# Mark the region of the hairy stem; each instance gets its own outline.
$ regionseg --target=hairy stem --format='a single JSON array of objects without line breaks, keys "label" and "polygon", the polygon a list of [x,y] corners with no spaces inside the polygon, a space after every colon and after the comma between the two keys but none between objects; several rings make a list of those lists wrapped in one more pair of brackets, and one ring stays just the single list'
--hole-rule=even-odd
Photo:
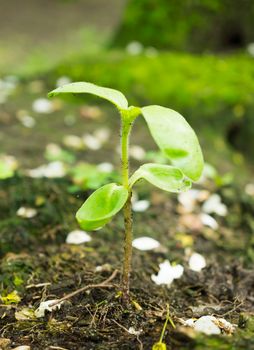
[{"label": "hairy stem", "polygon": [[124,303],[129,301],[129,281],[131,268],[132,248],[132,221],[131,202],[131,198],[132,192],[129,186],[129,156],[128,152],[129,140],[129,136],[132,126],[133,121],[125,117],[127,116],[122,115],[121,141],[122,161],[122,183],[124,187],[128,190],[129,194],[128,199],[123,209],[124,213],[125,232],[124,249],[123,273],[122,276],[122,289]]}]

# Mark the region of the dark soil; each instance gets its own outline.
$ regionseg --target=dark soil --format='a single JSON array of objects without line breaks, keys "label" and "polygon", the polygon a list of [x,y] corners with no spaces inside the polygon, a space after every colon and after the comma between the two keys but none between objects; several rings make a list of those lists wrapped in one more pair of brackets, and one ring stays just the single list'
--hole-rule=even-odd
[{"label": "dark soil", "polygon": [[[131,287],[131,299],[140,305],[136,308],[134,303],[124,307],[118,297],[120,277],[120,271],[113,283],[117,285],[111,289],[93,289],[88,292],[82,293],[65,302],[59,311],[47,314],[45,318],[34,320],[17,321],[14,316],[16,311],[28,306],[36,308],[42,300],[57,299],[83,286],[102,282],[116,269],[121,270],[123,231],[122,219],[120,215],[109,225],[102,230],[93,234],[93,239],[91,243],[79,246],[68,245],[64,242],[67,233],[77,226],[73,215],[81,203],[81,199],[67,193],[68,181],[36,180],[25,178],[14,178],[1,183],[0,197],[1,215],[0,235],[1,243],[1,288],[3,292],[18,290],[22,299],[18,305],[8,306],[1,305],[1,337],[12,339],[12,346],[28,344],[34,349],[52,349],[57,346],[67,349],[150,349],[159,338],[166,313],[166,303],[170,304],[171,317],[178,326],[180,318],[197,317],[208,314],[221,316],[240,326],[233,337],[197,337],[182,328],[174,330],[168,325],[165,340],[169,349],[201,349],[204,341],[206,348],[241,349],[254,349],[253,332],[254,271],[252,267],[253,255],[253,244],[251,238],[250,218],[253,214],[254,204],[241,197],[231,188],[222,188],[222,193],[233,215],[236,203],[232,203],[232,197],[237,198],[237,208],[240,212],[241,221],[237,230],[232,230],[226,221],[221,222],[220,232],[215,239],[209,239],[213,233],[207,228],[203,232],[186,230],[186,235],[192,234],[195,238],[195,248],[206,256],[209,264],[200,274],[189,270],[184,257],[184,245],[175,238],[180,229],[177,223],[179,217],[175,210],[177,203],[166,195],[154,193],[152,197],[154,203],[148,212],[135,215],[135,236],[148,235],[159,239],[165,248],[157,253],[134,251]],[[158,263],[168,258],[172,261],[184,263],[185,272],[182,278],[174,282],[170,288],[154,285],[150,276],[158,270]],[[31,220],[18,218],[14,213],[22,205],[34,205],[38,196],[45,196],[45,203],[37,208],[39,214]],[[130,327],[142,331],[139,337],[126,333]],[[102,266],[102,272],[95,272],[96,266]],[[228,191],[231,197],[230,203]]]},{"label": "dark soil", "polygon": [[[204,187],[212,192],[219,192],[230,213],[224,218],[216,217],[220,228],[215,232],[209,228],[187,227],[183,225],[176,197],[141,185],[138,189],[139,197],[151,199],[151,206],[147,212],[134,214],[134,236],[152,236],[161,242],[163,248],[153,252],[141,252],[134,249],[131,282],[131,303],[127,306],[123,305],[119,296],[123,242],[123,222],[121,214],[100,231],[92,233],[92,241],[84,245],[74,246],[65,243],[66,234],[77,227],[74,214],[89,193],[82,191],[69,194],[70,179],[34,179],[20,175],[0,182],[0,295],[6,295],[14,290],[18,291],[22,301],[10,305],[0,304],[0,336],[10,340],[10,348],[20,345],[30,345],[32,349],[92,349],[100,350],[107,349],[150,349],[159,340],[166,315],[167,304],[170,304],[170,315],[177,328],[168,325],[164,339],[168,349],[254,349],[254,240],[254,200],[237,185],[231,184],[218,187],[208,182]],[[107,119],[85,123],[87,130],[81,130],[81,120],[67,130],[62,121],[61,111],[49,116],[37,117],[37,127],[32,130],[21,127],[15,118],[17,106],[28,108],[33,101],[29,94],[24,101],[16,96],[16,105],[9,102],[1,116],[1,142],[4,146],[3,151],[15,155],[23,167],[42,164],[45,145],[49,142],[60,142],[63,134],[70,133],[80,134],[107,123]],[[119,271],[111,288],[93,288],[64,302],[60,309],[35,320],[17,320],[14,313],[26,307],[37,308],[41,301],[59,298],[83,286],[100,283],[107,279],[115,269]],[[239,326],[233,335],[210,336],[198,335],[190,329],[181,327],[180,320],[209,314],[222,317]],[[158,286],[151,280],[151,275],[158,272],[158,265],[166,259],[184,265],[185,271],[182,278],[174,281],[170,287]],[[77,158],[84,158],[90,161],[111,161],[116,164],[117,154],[112,155],[118,138],[117,132],[102,151],[77,154]],[[189,271],[185,248],[190,248],[204,255],[208,266],[200,272]],[[15,212],[22,206],[35,207],[38,213],[33,219],[19,218]],[[139,126],[132,139],[149,144]],[[130,327],[141,332],[139,336],[128,333]],[[108,125],[117,126],[119,122],[115,120]]]}]

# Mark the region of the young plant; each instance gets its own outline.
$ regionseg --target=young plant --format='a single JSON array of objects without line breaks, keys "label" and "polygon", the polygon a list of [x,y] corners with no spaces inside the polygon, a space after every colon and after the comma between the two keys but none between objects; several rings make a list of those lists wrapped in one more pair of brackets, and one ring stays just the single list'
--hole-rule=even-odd
[{"label": "young plant", "polygon": [[[203,168],[203,158],[201,149],[197,138],[193,130],[184,118],[177,112],[168,108],[156,105],[148,106],[140,108],[138,107],[128,106],[128,101],[122,93],[113,89],[97,86],[93,84],[85,82],[77,82],[62,86],[49,93],[50,97],[68,93],[73,94],[87,93],[95,95],[107,100],[114,104],[117,108],[120,114],[121,120],[121,148],[122,170],[122,179],[121,184],[111,183],[103,186],[97,190],[88,198],[77,212],[76,217],[81,227],[86,230],[95,230],[101,228],[106,224],[123,208],[125,226],[124,253],[122,279],[122,294],[125,301],[129,301],[129,283],[131,267],[132,247],[132,216],[131,203],[132,189],[136,182],[143,178],[155,186],[166,191],[177,193],[188,190],[191,186],[193,181],[198,180],[201,175]],[[171,165],[165,165],[152,163],[144,164],[130,176],[129,173],[129,136],[135,120],[140,114],[144,117],[153,138],[165,156],[171,161]]]}]

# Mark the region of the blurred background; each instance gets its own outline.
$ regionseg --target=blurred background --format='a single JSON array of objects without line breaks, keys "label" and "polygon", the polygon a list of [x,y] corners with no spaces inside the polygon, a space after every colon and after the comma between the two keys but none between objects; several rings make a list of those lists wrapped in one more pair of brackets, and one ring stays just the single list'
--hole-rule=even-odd
[{"label": "blurred background", "polygon": [[[254,27],[253,23],[254,5],[252,0],[237,1],[233,0],[190,0],[186,1],[148,0],[133,1],[121,0],[31,0],[6,2],[1,0],[0,27],[0,73],[1,77],[0,94],[1,152],[9,152],[19,158],[20,163],[29,163],[27,155],[33,153],[36,146],[36,157],[40,158],[47,141],[57,141],[50,131],[56,122],[55,117],[39,119],[40,111],[33,110],[33,101],[39,98],[46,98],[47,91],[62,83],[83,80],[119,89],[129,98],[131,104],[161,104],[179,110],[197,130],[203,146],[207,151],[206,160],[223,171],[232,170],[232,166],[243,166],[247,158],[248,168],[252,162],[254,154],[254,120],[253,116],[254,104]],[[62,116],[67,111],[58,106],[53,106],[51,112],[56,113],[58,133],[67,133]],[[22,123],[27,115],[33,125],[26,129]],[[40,123],[49,125],[49,130],[41,131]],[[38,137],[43,139],[39,146],[37,142]],[[32,137],[28,140],[21,137]],[[19,139],[18,151],[16,147]],[[220,163],[218,157],[223,158]]]},{"label": "blurred background", "polygon": [[[88,81],[99,85],[118,89],[128,98],[130,105],[158,104],[176,110],[182,114],[196,131],[202,147],[206,164],[203,177],[193,190],[178,196],[157,190],[145,182],[138,184],[134,197],[135,237],[148,236],[159,240],[163,249],[148,256],[135,250],[134,255],[136,292],[147,289],[149,300],[143,304],[150,307],[150,293],[157,300],[159,294],[150,277],[164,258],[187,265],[190,252],[197,251],[207,259],[206,282],[191,274],[177,286],[171,300],[185,312],[201,298],[200,305],[209,302],[232,305],[234,315],[243,310],[253,312],[254,210],[254,0],[0,0],[0,180],[0,235],[0,285],[7,294],[18,290],[25,305],[33,305],[37,297],[27,296],[26,284],[46,282],[59,283],[50,293],[59,295],[72,290],[88,275],[89,282],[96,265],[120,268],[123,224],[121,214],[97,234],[93,234],[91,242],[75,246],[66,241],[67,233],[78,228],[74,214],[90,193],[105,183],[120,181],[119,174],[120,163],[119,138],[120,119],[115,109],[108,102],[86,95],[47,99],[47,93],[58,86],[75,81]],[[137,118],[131,139],[130,156],[132,171],[145,162],[168,163],[155,145],[142,118]],[[73,336],[60,330],[60,341],[54,343],[65,347]],[[0,320],[5,330],[6,315],[11,326],[14,319],[11,308]],[[7,336],[20,338],[20,327],[16,333],[11,328]],[[242,343],[238,347],[250,348],[253,343],[253,334],[248,337],[252,343]],[[74,309],[73,316],[88,314],[87,310]],[[229,315],[231,309],[222,309],[221,315]],[[24,337],[31,332],[25,323]],[[78,340],[83,338],[83,331],[76,336]],[[216,303],[213,314],[219,315]],[[166,302],[163,296],[161,300],[165,309]],[[212,348],[222,348],[212,343]]]}]

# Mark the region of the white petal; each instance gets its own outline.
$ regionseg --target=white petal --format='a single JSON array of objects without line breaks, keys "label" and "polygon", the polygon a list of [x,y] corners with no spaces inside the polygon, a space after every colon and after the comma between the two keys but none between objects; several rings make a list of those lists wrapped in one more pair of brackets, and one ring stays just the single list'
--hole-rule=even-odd
[{"label": "white petal", "polygon": [[85,134],[83,137],[83,141],[86,147],[87,147],[92,150],[99,150],[102,146],[102,145],[101,141],[94,136],[90,134]]},{"label": "white petal", "polygon": [[109,140],[110,134],[110,130],[106,128],[100,128],[102,129],[98,129],[94,132],[94,136],[100,143],[104,143]]},{"label": "white petal", "polygon": [[137,201],[133,203],[132,202],[132,207],[133,211],[138,212],[142,212],[146,211],[149,207],[150,206],[150,202],[147,200],[140,200],[138,201]]},{"label": "white petal", "polygon": [[84,243],[89,242],[91,241],[91,237],[84,231],[80,230],[75,230],[71,232],[70,232],[67,237],[66,239],[66,243],[71,244],[80,244]]},{"label": "white petal", "polygon": [[56,161],[52,162],[48,163],[50,164],[40,166],[40,167],[33,169],[29,169],[27,172],[28,176],[32,177],[33,178],[39,178],[43,177],[52,178],[59,178],[65,176],[66,172],[65,167],[63,163],[59,161]]},{"label": "white petal", "polygon": [[170,262],[167,260],[164,261],[164,262],[159,265],[160,269],[157,276],[156,275],[152,275],[151,278],[155,283],[159,285],[164,284],[168,285],[168,286],[172,283],[174,279],[177,279],[181,277],[184,271],[184,269],[182,265],[171,266]]},{"label": "white petal", "polygon": [[199,272],[200,271],[206,266],[206,261],[204,257],[201,254],[197,253],[193,253],[190,258],[189,261],[189,266],[191,270]]},{"label": "white petal", "polygon": [[28,128],[33,128],[35,126],[36,122],[34,118],[28,115],[22,115],[18,117],[18,118],[22,124],[24,126]]},{"label": "white petal", "polygon": [[171,273],[174,279],[178,279],[182,276],[184,271],[184,267],[182,265],[178,264],[179,265],[172,266],[172,268]]},{"label": "white petal", "polygon": [[68,147],[79,150],[83,148],[84,146],[82,139],[82,138],[79,137],[75,135],[66,135],[63,140],[63,143]]},{"label": "white petal", "polygon": [[249,45],[248,43],[246,50],[247,48],[247,51],[250,55],[254,57],[254,43],[250,43]]},{"label": "white petal", "polygon": [[71,83],[71,79],[70,78],[66,76],[61,76],[63,77],[59,77],[56,82],[56,87],[60,87],[66,84],[67,84]]},{"label": "white petal", "polygon": [[249,196],[254,196],[254,183],[250,183],[245,186],[245,190],[246,194],[251,195]]},{"label": "white petal", "polygon": [[37,213],[36,209],[32,208],[24,207],[20,207],[17,212],[17,215],[24,218],[32,218],[36,216],[37,214]]},{"label": "white petal", "polygon": [[98,170],[99,170],[103,172],[108,173],[112,172],[114,168],[112,164],[108,162],[104,162],[102,163],[97,166]]},{"label": "white petal", "polygon": [[190,212],[194,210],[197,199],[200,191],[195,189],[193,189],[186,192],[183,192],[178,195],[178,200],[182,206]]},{"label": "white petal", "polygon": [[215,324],[216,318],[212,316],[202,316],[195,322],[194,327],[194,328],[196,331],[204,333],[208,335],[216,334],[220,334],[221,332],[220,328]]},{"label": "white petal", "polygon": [[38,113],[47,114],[52,113],[53,111],[53,103],[47,99],[43,98],[39,98],[33,102],[33,106],[32,106],[34,111]]},{"label": "white petal", "polygon": [[221,197],[217,194],[212,194],[205,202],[202,207],[202,210],[206,213],[210,214],[211,213],[215,213],[218,215],[222,216],[226,216],[227,214],[227,209],[226,205],[221,202]]},{"label": "white petal", "polygon": [[136,41],[134,41],[130,42],[126,47],[126,50],[128,54],[132,55],[136,56],[134,55],[139,55],[141,54],[143,50],[143,46],[140,42]]},{"label": "white petal", "polygon": [[213,229],[213,230],[217,230],[219,226],[218,225],[217,221],[210,215],[205,213],[201,213],[200,216],[201,221],[203,224],[204,225],[209,227]]},{"label": "white petal", "polygon": [[137,336],[141,334],[142,332],[142,330],[135,330],[135,328],[134,327],[130,327],[128,330],[129,334],[136,335]]},{"label": "white petal", "polygon": [[142,251],[146,251],[155,249],[159,247],[160,245],[160,243],[154,239],[149,237],[141,237],[134,239],[132,243],[132,246]]},{"label": "white petal", "polygon": [[38,318],[44,317],[45,316],[45,312],[46,310],[50,312],[54,311],[55,310],[60,309],[63,302],[59,302],[59,303],[55,305],[51,305],[58,301],[59,300],[49,300],[47,301],[41,302],[39,306],[35,311],[35,316]]},{"label": "white petal", "polygon": [[140,161],[144,159],[146,154],[145,150],[141,147],[137,145],[132,145],[131,147],[130,145],[129,153],[131,157],[135,159]]},{"label": "white petal", "polygon": [[194,325],[196,320],[192,318],[191,319],[187,319],[187,320],[183,322],[184,325],[190,327],[194,327]]}]

